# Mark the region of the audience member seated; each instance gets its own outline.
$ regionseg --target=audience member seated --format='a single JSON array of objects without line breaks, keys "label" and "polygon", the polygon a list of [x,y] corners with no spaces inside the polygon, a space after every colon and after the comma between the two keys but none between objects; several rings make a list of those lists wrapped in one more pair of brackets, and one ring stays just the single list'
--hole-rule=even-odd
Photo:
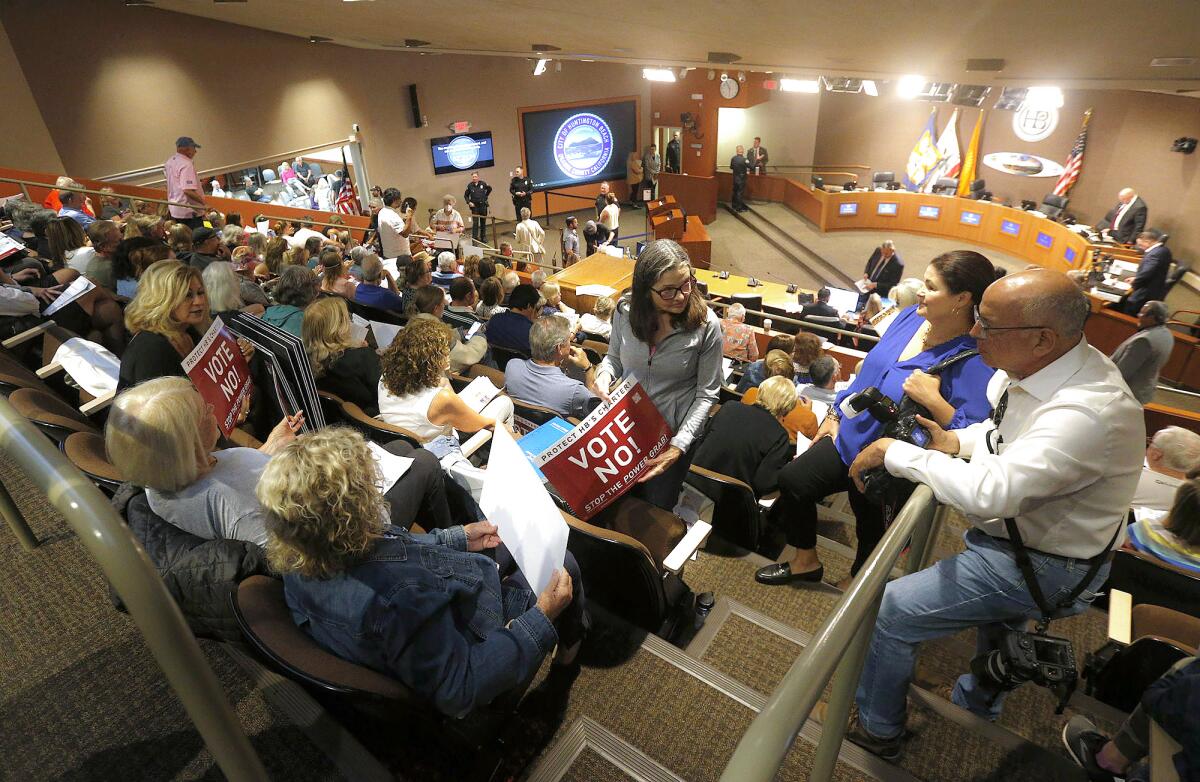
[{"label": "audience member seated", "polygon": [[546,281],[541,285],[540,292],[544,302],[540,315],[560,315],[566,318],[573,328],[578,322],[578,316],[575,310],[562,302],[560,285],[556,282]]},{"label": "audience member seated", "polygon": [[318,388],[359,406],[371,416],[377,413],[377,391],[381,372],[379,355],[363,342],[351,343],[351,320],[346,303],[339,298],[325,297],[311,303],[305,311],[302,324],[302,337]]},{"label": "audience member seated", "polygon": [[255,277],[262,278],[272,277],[280,275],[285,265],[284,258],[290,247],[285,238],[277,236],[269,239],[261,262],[254,272]]},{"label": "audience member seated", "polygon": [[[337,426],[297,438],[266,466],[256,494],[268,516],[268,556],[272,568],[283,576],[285,597],[297,625],[328,652],[396,678],[447,716],[461,717],[503,694],[523,687],[538,671],[547,651],[557,645],[558,651],[540,699],[549,708],[559,710],[579,669],[575,657],[588,625],[579,570],[570,554],[540,596],[535,596],[496,534],[496,527],[486,521],[439,529],[417,536],[387,525],[384,499],[376,488],[380,477],[365,442],[359,434]],[[476,553],[495,548],[495,557]]]},{"label": "audience member seated", "polygon": [[778,472],[791,461],[794,449],[785,421],[799,402],[795,387],[788,377],[776,376],[767,379],[755,389],[757,396],[754,402],[732,402],[724,404],[710,421],[708,432],[698,446],[693,463],[697,466],[727,475],[750,485],[759,498],[778,489]]},{"label": "audience member seated", "polygon": [[400,313],[404,312],[404,299],[393,289],[394,283],[386,272],[380,259],[374,252],[368,252],[362,258],[362,280],[355,289],[353,297],[355,301],[361,304],[379,309]]},{"label": "audience member seated", "polygon": [[[512,397],[530,403],[546,407],[565,417],[583,418],[599,403],[600,393],[595,384],[595,370],[582,349],[572,345],[571,327],[566,319],[557,315],[543,315],[533,323],[529,335],[532,359],[512,358],[505,367],[505,389]],[[565,375],[562,367],[568,362],[585,375],[585,383]]]},{"label": "audience member seated", "polygon": [[222,260],[228,260],[227,250],[223,248],[219,233],[213,229],[206,226],[202,226],[192,231],[192,250],[186,259],[187,264],[202,271],[211,263]]},{"label": "audience member seated", "polygon": [[[64,175],[57,177],[53,189],[50,189],[42,204],[42,208],[58,213],[63,206],[60,196],[63,189],[75,191],[82,189],[82,185],[72,178]],[[81,208],[88,216],[96,217],[95,211],[88,196],[81,193],[82,204]]]},{"label": "audience member seated", "polygon": [[415,307],[415,292],[421,288],[432,285],[432,274],[429,263],[428,255],[424,253],[414,255],[411,262],[405,269],[405,284],[401,292],[403,299],[405,312],[412,312]]},{"label": "audience member seated", "polygon": [[210,314],[215,318],[219,317],[226,319],[232,315],[242,311],[258,316],[262,315],[266,309],[260,304],[247,304],[242,298],[240,290],[240,281],[231,264],[224,261],[211,263],[202,273],[202,279],[207,296]]},{"label": "audience member seated", "polygon": [[[112,275],[115,280],[117,295],[131,300],[135,295],[142,275],[153,263],[171,258],[173,253],[166,245],[147,238],[140,237],[130,240],[123,240],[110,260],[99,252],[92,263],[111,263]],[[103,222],[98,220],[92,227]]]},{"label": "audience member seated", "polygon": [[164,260],[152,264],[142,276],[136,295],[125,310],[125,324],[132,337],[120,363],[118,391],[158,377],[186,375],[180,363],[193,349],[210,323],[207,296],[200,271],[177,260]]},{"label": "audience member seated", "polygon": [[[49,250],[48,260],[57,268],[71,268],[82,274],[87,270],[87,265],[94,256],[95,250],[89,246],[84,230],[76,220],[65,218],[56,218],[48,223],[46,233]],[[99,221],[93,221],[93,226]]]},{"label": "audience member seated", "polygon": [[463,276],[457,272],[457,260],[453,252],[447,250],[438,254],[437,259],[438,269],[432,276],[432,284],[447,290],[452,280]]},{"label": "audience member seated", "polygon": [[327,248],[320,253],[320,265],[322,272],[322,276],[320,288],[323,292],[332,293],[347,299],[355,299],[357,284],[346,270],[346,264],[339,250]]},{"label": "audience member seated", "polygon": [[500,394],[477,414],[450,386],[446,373],[449,368],[450,357],[448,327],[437,321],[426,319],[415,319],[400,331],[382,357],[382,376],[378,387],[379,417],[386,422],[407,429],[423,439],[451,436],[456,432],[471,433],[500,424],[507,425],[513,416],[512,401]]},{"label": "audience member seated", "polygon": [[598,297],[593,306],[593,312],[582,314],[580,321],[580,330],[589,336],[607,342],[611,335],[611,321],[612,315],[615,310],[615,301],[609,296]]},{"label": "audience member seated", "polygon": [[[114,267],[114,256],[121,241],[119,229],[115,223],[107,220],[95,220],[86,231],[92,247],[81,247],[73,251],[69,258],[64,252],[64,259],[68,267],[85,275],[94,283],[116,293]],[[75,226],[79,225],[74,221],[70,221]]]},{"label": "audience member seated", "polygon": [[[811,440],[817,432],[818,424],[809,401],[800,397],[782,422],[790,440],[795,443],[798,433]],[[780,350],[769,351],[765,361],[767,379],[778,377],[785,378],[795,386],[793,379],[793,362],[787,354]],[[742,401],[749,406],[757,403],[760,385],[745,391]]]},{"label": "audience member seated", "polygon": [[264,322],[285,330],[299,338],[302,337],[302,325],[305,310],[318,296],[318,281],[315,275],[305,267],[287,266],[282,272],[272,290],[276,304],[267,308],[263,315]]},{"label": "audience member seated", "polygon": [[[489,278],[493,278],[497,276],[496,261],[490,257],[477,258],[477,277],[471,277],[476,286],[477,291],[481,290],[483,281]],[[466,263],[470,263],[472,259],[467,259]]]},{"label": "audience member seated", "polygon": [[402,199],[402,194],[398,189],[388,188],[382,195],[384,206],[378,211],[378,225],[377,229],[384,258],[394,258],[400,255],[410,255],[406,233],[406,223],[405,219],[398,210]]},{"label": "audience member seated", "polygon": [[183,223],[177,223],[170,227],[168,233],[168,245],[175,254],[177,259],[184,261],[189,257],[193,247],[193,233],[191,228]]},{"label": "audience member seated", "polygon": [[838,362],[834,357],[827,355],[820,355],[809,366],[810,383],[800,387],[800,393],[803,398],[823,402],[828,405],[834,404],[836,394],[835,385],[840,378],[841,368]]},{"label": "audience member seated", "polygon": [[757,360],[759,356],[754,329],[745,324],[746,310],[745,306],[739,303],[731,305],[726,312],[726,317],[721,320],[723,331],[723,353],[725,357],[744,362],[752,362]]},{"label": "audience member seated", "polygon": [[1131,504],[1133,508],[1146,508],[1165,512],[1171,508],[1178,488],[1182,485],[1190,472],[1200,467],[1200,434],[1175,426],[1169,426],[1158,431],[1150,438],[1146,449],[1145,464]]},{"label": "audience member seated", "polygon": [[803,305],[800,315],[800,319],[805,319],[811,316],[840,318],[840,314],[829,303],[831,293],[829,289],[822,287],[817,293],[815,302],[810,303]]},{"label": "audience member seated", "polygon": [[1145,518],[1129,526],[1129,542],[1134,548],[1148,553],[1174,566],[1200,574],[1200,479],[1183,480],[1177,489],[1170,508],[1165,517],[1161,519]]},{"label": "audience member seated", "polygon": [[1144,405],[1153,400],[1160,371],[1169,359],[1174,346],[1174,335],[1166,325],[1169,315],[1167,305],[1161,301],[1147,301],[1138,312],[1138,331],[1122,342],[1110,355],[1137,400]]},{"label": "audience member seated", "polygon": [[[447,335],[451,342],[450,359],[450,372],[461,373],[468,368],[482,361],[488,349],[488,343],[483,334],[477,334],[464,341],[460,336],[458,329],[449,328]],[[414,295],[414,310],[413,319],[430,319],[442,323],[445,307],[445,300],[443,290],[433,284],[425,287],[417,289]]]},{"label": "audience member seated", "polygon": [[484,279],[479,289],[479,302],[475,309],[476,316],[482,321],[488,321],[497,313],[503,312],[507,309],[501,305],[504,295],[502,282],[494,276]]},{"label": "audience member seated", "polygon": [[443,207],[432,215],[430,221],[430,231],[458,234],[464,233],[465,224],[460,213],[455,209],[456,199],[453,195],[443,195]]},{"label": "audience member seated", "polygon": [[501,276],[501,281],[503,288],[503,298],[501,302],[502,306],[509,307],[509,300],[513,291],[521,284],[519,275],[515,272],[510,270],[505,272]]},{"label": "audience member seated", "polygon": [[486,331],[489,344],[496,347],[529,355],[530,349],[529,332],[538,313],[539,292],[532,286],[525,283],[516,287],[509,298],[508,309],[494,315],[489,319]]},{"label": "audience member seated", "polygon": [[531,285],[540,292],[546,280],[547,276],[546,272],[542,269],[538,268],[531,272],[529,285]]},{"label": "audience member seated", "polygon": [[312,217],[305,216],[299,223],[298,228],[292,236],[291,239],[293,246],[300,245],[306,246],[311,239],[317,239],[319,248],[325,241],[326,237],[318,231],[313,228]]},{"label": "audience member seated", "polygon": [[[801,331],[793,337],[785,334],[773,335],[767,345],[768,353],[774,350],[780,350],[791,354],[794,367],[793,381],[798,385],[810,383],[809,366],[822,352],[822,339],[817,335]],[[738,392],[743,393],[760,383],[766,376],[765,361],[760,359],[748,366],[736,388]]]},{"label": "audience member seated", "polygon": [[469,277],[461,276],[450,282],[449,289],[450,303],[442,314],[443,321],[452,328],[461,329],[464,334],[481,321],[475,312],[478,299],[475,286]]},{"label": "audience member seated", "polygon": [[84,210],[84,194],[70,190],[59,190],[58,195],[62,205],[58,212],[58,216],[72,219],[79,223],[81,227],[86,229],[96,218]]}]

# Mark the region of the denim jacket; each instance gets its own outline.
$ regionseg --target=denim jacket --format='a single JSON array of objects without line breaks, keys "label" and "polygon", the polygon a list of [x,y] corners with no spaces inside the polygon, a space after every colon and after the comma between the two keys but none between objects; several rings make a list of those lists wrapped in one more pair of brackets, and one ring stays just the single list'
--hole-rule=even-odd
[{"label": "denim jacket", "polygon": [[557,641],[557,633],[530,591],[501,584],[495,561],[485,555],[466,552],[465,530],[461,526],[416,535],[392,526],[367,555],[347,571],[326,581],[290,574],[284,577],[285,597],[296,624],[328,652],[396,678],[449,716],[461,717],[530,678]]}]

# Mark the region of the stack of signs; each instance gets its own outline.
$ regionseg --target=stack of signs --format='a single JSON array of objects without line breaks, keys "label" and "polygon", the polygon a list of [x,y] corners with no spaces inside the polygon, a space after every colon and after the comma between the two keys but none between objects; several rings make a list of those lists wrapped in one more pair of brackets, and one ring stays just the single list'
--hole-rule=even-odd
[{"label": "stack of signs", "polygon": [[265,362],[267,370],[273,382],[275,394],[280,407],[285,414],[291,416],[304,411],[304,431],[315,431],[325,426],[323,413],[310,363],[300,338],[278,327],[265,323],[259,318],[241,312],[231,315],[225,324],[233,334],[250,342]]},{"label": "stack of signs", "polygon": [[184,370],[204,400],[210,405],[223,435],[228,438],[240,421],[241,415],[252,389],[248,364],[235,340],[224,327],[222,320],[218,316],[193,350],[181,362]]},{"label": "stack of signs", "polygon": [[544,475],[578,516],[585,520],[595,515],[634,486],[643,472],[648,469],[648,462],[667,448],[672,434],[665,420],[633,375],[617,386],[609,402],[598,407],[576,427],[539,455],[537,463]]}]

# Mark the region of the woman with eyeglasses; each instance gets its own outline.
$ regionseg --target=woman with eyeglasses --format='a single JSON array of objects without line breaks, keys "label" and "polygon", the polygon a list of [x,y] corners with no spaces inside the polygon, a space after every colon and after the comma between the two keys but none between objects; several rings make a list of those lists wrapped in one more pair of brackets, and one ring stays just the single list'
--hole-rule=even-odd
[{"label": "woman with eyeglasses", "polygon": [[601,363],[596,385],[607,390],[614,380],[635,375],[674,433],[668,448],[652,460],[650,468],[644,472],[633,492],[648,502],[668,510],[675,507],[692,457],[691,449],[719,396],[723,339],[719,318],[707,307],[696,284],[687,252],[676,242],[666,239],[648,242],[636,262],[630,290],[621,298],[613,315],[609,351]]},{"label": "woman with eyeglasses", "polygon": [[885,532],[888,510],[858,491],[848,475],[848,467],[862,449],[882,436],[884,425],[867,412],[842,420],[839,406],[847,398],[871,387],[898,403],[905,394],[928,410],[931,417],[944,427],[961,428],[989,417],[991,410],[985,391],[994,371],[977,355],[954,364],[936,376],[925,372],[946,359],[977,347],[969,333],[975,322],[974,310],[994,278],[992,263],[978,252],[959,250],[941,254],[929,263],[916,305],[904,309],[893,320],[879,343],[868,353],[851,387],[839,392],[809,449],[779,472],[780,498],[772,510],[771,521],[784,527],[788,542],[797,550],[790,560],[760,568],[755,575],[760,584],[779,585],[797,581],[820,583],[824,571],[816,552],[817,524],[816,502],[831,494],[847,491],[856,520],[857,549],[850,576],[856,575]]}]

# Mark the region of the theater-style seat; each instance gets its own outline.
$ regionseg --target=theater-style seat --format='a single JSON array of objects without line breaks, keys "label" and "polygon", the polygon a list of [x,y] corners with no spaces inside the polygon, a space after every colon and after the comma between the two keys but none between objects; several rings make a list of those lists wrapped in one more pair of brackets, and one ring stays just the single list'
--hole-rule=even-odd
[{"label": "theater-style seat", "polygon": [[726,541],[749,551],[756,551],[765,523],[762,511],[752,487],[740,480],[693,464],[685,481],[713,501],[712,527],[716,535]]},{"label": "theater-style seat", "polygon": [[107,496],[112,496],[124,481],[124,477],[108,460],[103,439],[98,433],[76,432],[67,436],[62,445],[62,449],[69,461],[95,483]]},{"label": "theater-style seat", "polygon": [[18,388],[9,395],[9,400],[20,414],[34,423],[42,431],[60,446],[71,433],[86,433],[98,435],[100,430],[85,416],[53,393],[35,388]]},{"label": "theater-style seat", "polygon": [[1148,603],[1172,609],[1193,616],[1200,617],[1200,576],[1165,562],[1150,554],[1129,548],[1116,550],[1106,588],[1125,591],[1132,595],[1134,605]]},{"label": "theater-style seat", "polygon": [[341,407],[342,419],[344,423],[361,432],[367,439],[383,445],[398,439],[402,439],[419,448],[424,440],[414,433],[402,427],[392,425],[368,415],[358,406],[350,402],[342,402]]},{"label": "theater-style seat", "polygon": [[487,377],[499,389],[503,389],[505,384],[505,375],[501,370],[482,364],[475,364],[468,368],[467,377],[473,380],[478,377]]},{"label": "theater-style seat", "polygon": [[37,389],[53,396],[53,392],[47,384],[37,377],[36,373],[26,367],[15,359],[8,355],[0,354],[0,395],[7,397],[15,390],[23,388]]}]

